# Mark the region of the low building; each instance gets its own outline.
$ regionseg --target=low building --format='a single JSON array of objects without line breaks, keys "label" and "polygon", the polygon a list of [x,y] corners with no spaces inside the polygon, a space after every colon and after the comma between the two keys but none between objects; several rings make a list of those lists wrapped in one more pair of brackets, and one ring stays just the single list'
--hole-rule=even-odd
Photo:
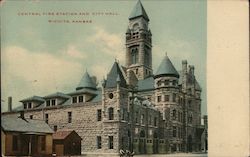
[{"label": "low building", "polygon": [[61,156],[62,155],[80,155],[81,153],[81,140],[82,140],[80,136],[73,130],[59,130],[53,134],[53,152],[57,155]]},{"label": "low building", "polygon": [[41,120],[27,119],[24,118],[24,114],[22,111],[20,115],[14,114],[16,115],[2,115],[1,120],[1,132],[2,156],[27,156],[25,155],[34,156],[47,156],[52,155],[52,137],[53,131],[49,126],[48,124]]}]

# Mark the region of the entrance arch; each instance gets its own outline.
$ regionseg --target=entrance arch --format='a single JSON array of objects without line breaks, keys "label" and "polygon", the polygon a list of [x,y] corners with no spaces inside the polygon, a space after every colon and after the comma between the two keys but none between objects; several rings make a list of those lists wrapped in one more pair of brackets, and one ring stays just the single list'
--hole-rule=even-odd
[{"label": "entrance arch", "polygon": [[188,137],[187,146],[187,150],[188,152],[192,152],[192,136],[190,134]]},{"label": "entrance arch", "polygon": [[140,133],[139,146],[139,150],[140,154],[145,154],[146,153],[145,151],[146,149],[145,150],[146,145],[145,140],[146,135],[145,137],[145,131],[143,130],[142,129]]}]

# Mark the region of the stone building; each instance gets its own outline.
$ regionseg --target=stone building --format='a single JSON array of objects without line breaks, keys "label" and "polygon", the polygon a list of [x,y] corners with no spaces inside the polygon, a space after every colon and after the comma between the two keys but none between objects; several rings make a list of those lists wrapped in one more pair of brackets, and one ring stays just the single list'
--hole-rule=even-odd
[{"label": "stone building", "polygon": [[140,1],[138,1],[129,18],[129,22],[127,30],[125,34],[126,38],[126,62],[125,66],[120,65],[116,60],[106,78],[98,84],[94,76],[91,77],[87,71],[85,73],[75,91],[65,94],[59,92],[42,97],[38,96],[33,96],[20,101],[24,104],[17,109],[3,114],[14,114],[19,110],[24,110],[26,118],[41,119],[48,123],[54,130],[61,129],[68,129],[75,130],[82,139],[81,144],[81,149],[83,154],[118,154],[120,149],[129,150],[133,151],[137,154],[168,153],[175,152],[189,152],[201,150],[201,135],[204,129],[201,123],[201,88],[195,77],[194,70],[194,66],[188,64],[186,60],[182,61],[182,69],[178,72],[167,55],[163,58],[159,67],[153,73],[152,64],[153,57],[152,52],[152,36],[149,26],[149,18]]}]

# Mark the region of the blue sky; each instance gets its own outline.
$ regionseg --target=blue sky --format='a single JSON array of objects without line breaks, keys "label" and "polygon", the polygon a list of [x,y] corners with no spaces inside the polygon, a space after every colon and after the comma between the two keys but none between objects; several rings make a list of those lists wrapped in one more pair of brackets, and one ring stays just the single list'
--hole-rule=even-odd
[{"label": "blue sky", "polygon": [[[59,91],[67,93],[74,90],[86,69],[92,75],[96,75],[99,81],[107,74],[116,57],[122,65],[124,64],[125,50],[125,34],[128,24],[128,17],[132,9],[136,3],[136,0],[124,1],[44,1],[34,0],[32,1],[6,1],[1,4],[1,47],[2,97],[2,108],[4,111],[7,107],[7,97],[12,95],[14,106],[20,105],[19,100],[33,95],[44,96]],[[141,0],[150,20],[149,26],[152,32],[153,48],[153,67],[155,72],[166,51],[177,70],[181,70],[181,60],[187,59],[188,63],[195,66],[195,74],[203,90],[202,95],[202,113],[206,115],[206,25],[206,2],[195,0],[180,0],[176,1],[172,0],[161,1],[153,0]],[[19,16],[18,13],[32,13],[64,12],[77,12],[90,13],[88,16]],[[55,20],[93,20],[88,24],[48,23],[48,19]],[[91,13],[97,13],[99,12],[111,12],[118,15],[92,15]]]}]

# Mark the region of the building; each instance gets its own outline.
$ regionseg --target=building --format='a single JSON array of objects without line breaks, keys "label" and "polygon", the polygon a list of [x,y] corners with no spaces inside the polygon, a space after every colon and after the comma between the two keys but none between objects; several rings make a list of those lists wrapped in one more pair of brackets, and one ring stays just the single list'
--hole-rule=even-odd
[{"label": "building", "polygon": [[53,151],[55,154],[60,156],[65,155],[81,155],[81,138],[75,131],[71,130],[57,130],[53,135]]},{"label": "building", "polygon": [[[149,28],[149,17],[139,0],[129,16],[129,24],[125,34],[126,38],[126,53],[125,51],[126,62],[125,66],[120,65],[116,60],[106,78],[100,82],[99,87],[95,76],[90,76],[86,70],[75,91],[65,94],[59,92],[45,96],[34,96],[21,100],[24,105],[16,110],[24,110],[27,117],[31,117],[35,119],[42,119],[54,129],[69,129],[73,130],[82,138],[81,147],[82,154],[100,154],[117,155],[120,149],[129,150],[133,151],[137,154],[170,153],[175,152],[186,152],[201,151],[201,135],[204,129],[201,123],[201,88],[195,76],[194,66],[188,64],[186,60],[182,60],[182,69],[177,72],[168,55],[164,56],[158,69],[154,72],[152,66],[153,55],[152,54],[152,34]],[[15,114],[14,110],[4,114]]]},{"label": "building", "polygon": [[52,155],[52,135],[53,131],[45,122],[41,120],[37,120],[29,119],[24,118],[23,112],[22,111],[20,116],[16,114],[12,115],[2,115],[1,120],[1,138],[2,152],[2,156],[47,156]]}]

